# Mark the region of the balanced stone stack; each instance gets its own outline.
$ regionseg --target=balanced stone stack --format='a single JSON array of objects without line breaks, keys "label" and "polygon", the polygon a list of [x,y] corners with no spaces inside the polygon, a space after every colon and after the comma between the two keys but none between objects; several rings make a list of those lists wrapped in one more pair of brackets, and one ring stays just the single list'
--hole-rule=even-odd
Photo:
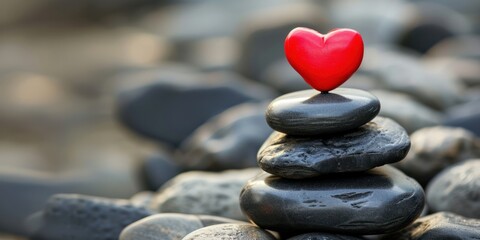
[{"label": "balanced stone stack", "polygon": [[378,99],[370,93],[358,89],[338,88],[327,93],[309,90],[290,93],[273,100],[266,111],[266,120],[275,131],[258,151],[258,164],[265,172],[250,180],[244,187],[240,196],[241,209],[251,221],[261,227],[291,236],[297,234],[316,232],[320,237],[323,231],[326,236],[332,233],[351,235],[368,235],[389,233],[401,229],[415,220],[423,210],[424,202],[424,192],[418,183],[393,167],[384,165],[402,160],[406,155],[410,147],[410,141],[405,130],[393,120],[377,116],[381,106]]},{"label": "balanced stone stack", "polygon": [[[296,28],[289,33],[285,41],[285,53],[288,61],[309,85],[319,91],[307,90],[287,94],[272,101],[268,107],[266,114],[267,123],[276,131],[266,141],[260,149],[257,156],[258,164],[265,172],[250,180],[244,187],[240,195],[241,209],[250,220],[262,228],[273,230],[285,236],[304,234],[291,239],[358,239],[353,235],[369,235],[389,233],[401,229],[415,220],[423,210],[424,202],[424,192],[418,183],[393,167],[384,165],[402,160],[406,155],[410,147],[410,141],[405,130],[395,122],[386,118],[376,117],[380,109],[379,99],[369,93],[358,89],[336,88],[346,81],[359,67],[363,57],[363,41],[359,33],[351,29],[337,29],[325,35],[308,28]],[[350,235],[343,238],[332,237],[331,233]]]}]

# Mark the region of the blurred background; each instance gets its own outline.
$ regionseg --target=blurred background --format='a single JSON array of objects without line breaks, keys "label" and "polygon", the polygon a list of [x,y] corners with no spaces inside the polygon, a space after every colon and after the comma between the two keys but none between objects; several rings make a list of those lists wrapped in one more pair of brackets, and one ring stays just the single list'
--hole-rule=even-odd
[{"label": "blurred background", "polygon": [[[371,90],[382,102],[381,115],[393,118],[412,133],[422,128],[440,125],[462,127],[478,137],[480,126],[480,0],[364,0],[297,1],[265,0],[261,1],[163,0],[91,0],[77,1],[43,0],[30,1],[0,0],[0,239],[21,239],[28,231],[22,222],[31,214],[41,209],[50,195],[57,193],[76,193],[115,198],[129,198],[137,192],[156,189],[176,174],[191,169],[214,171],[255,166],[255,153],[271,131],[264,122],[263,111],[267,102],[284,93],[309,88],[284,58],[283,42],[288,32],[295,27],[304,26],[325,33],[334,28],[354,28],[362,34],[366,47],[364,60],[360,69],[344,86]],[[423,185],[430,179],[421,179]]]}]

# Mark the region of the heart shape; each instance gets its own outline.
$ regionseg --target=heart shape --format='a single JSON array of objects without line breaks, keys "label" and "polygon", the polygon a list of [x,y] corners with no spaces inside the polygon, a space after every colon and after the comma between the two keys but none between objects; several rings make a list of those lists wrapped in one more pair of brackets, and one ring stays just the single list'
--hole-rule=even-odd
[{"label": "heart shape", "polygon": [[300,27],[292,30],[286,38],[284,46],[286,56],[289,63],[304,79],[313,88],[323,92],[327,92],[336,88],[350,78],[353,73],[357,70],[361,63],[363,56],[364,49],[362,37],[359,33],[351,29],[336,29],[324,35],[312,29]]}]

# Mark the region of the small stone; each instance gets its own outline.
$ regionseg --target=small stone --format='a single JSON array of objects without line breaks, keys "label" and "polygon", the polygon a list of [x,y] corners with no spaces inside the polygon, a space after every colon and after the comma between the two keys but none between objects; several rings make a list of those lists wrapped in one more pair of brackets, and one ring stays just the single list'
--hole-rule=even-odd
[{"label": "small stone", "polygon": [[261,171],[257,168],[250,168],[252,169],[232,170],[216,173],[196,171],[192,171],[180,174],[168,182],[159,190],[157,195],[153,201],[152,207],[160,212],[170,212],[194,214],[201,214],[218,216],[241,220],[246,220],[240,209],[238,197],[243,185],[251,178]]},{"label": "small stone", "polygon": [[315,90],[308,90],[300,91],[284,95],[272,101],[268,107],[266,114],[267,123],[275,130],[284,133],[292,135],[315,135],[345,132],[359,127],[373,119],[378,113],[380,109],[380,103],[376,97],[367,92],[356,89],[339,88],[329,92],[328,94],[322,93]]},{"label": "small stone", "polygon": [[472,133],[461,128],[439,127],[422,128],[411,135],[411,140],[412,144],[411,149],[405,159],[395,164],[395,166],[404,172],[409,176],[414,178],[420,183],[425,186],[436,174],[446,167],[463,160],[475,158],[480,158],[480,139],[476,138]]},{"label": "small stone", "polygon": [[273,91],[266,87],[247,80],[231,72],[217,72],[206,74],[193,71],[187,72],[177,72],[162,69],[158,70],[141,71],[124,75],[119,81],[123,84],[118,96],[118,116],[122,122],[136,132],[153,139],[176,147],[198,127],[214,116],[235,105],[246,102],[252,102],[270,99],[275,95]]},{"label": "small stone", "polygon": [[439,125],[441,122],[442,115],[438,112],[406,95],[401,93],[383,90],[373,90],[371,93],[377,96],[383,106],[380,110],[379,116],[390,118],[399,123],[409,134],[421,128]]},{"label": "small stone", "polygon": [[187,235],[183,240],[200,240],[204,239],[215,240],[254,240],[274,240],[276,239],[273,235],[266,231],[251,224],[219,224],[199,229]]},{"label": "small stone", "polygon": [[[180,240],[188,234],[196,230],[213,224],[230,223],[239,222],[234,220],[212,216],[202,216],[202,217],[195,215],[172,213],[163,213],[161,214],[157,214],[144,218],[129,225],[120,233],[120,240]],[[206,221],[202,219],[207,219]]]},{"label": "small stone", "polygon": [[216,116],[200,127],[182,144],[180,149],[182,153],[177,159],[181,161],[181,165],[191,169],[202,170],[216,170],[237,169],[257,166],[256,159],[256,155],[258,150],[271,133],[272,131],[265,122],[264,117],[264,112],[266,104],[245,103],[231,108]]},{"label": "small stone", "polygon": [[274,132],[259,150],[257,160],[260,167],[267,172],[279,176],[287,178],[304,178],[317,176],[330,173],[363,171],[389,163],[395,162],[404,158],[408,151],[410,146],[410,142],[408,136],[403,128],[393,121],[387,118],[377,117],[372,121],[354,131],[348,133],[335,135],[329,135],[318,137],[299,137],[287,135],[282,133]]},{"label": "small stone", "polygon": [[282,178],[265,173],[259,175],[247,183],[240,195],[240,206],[249,219],[260,227],[281,232],[302,232],[317,231],[336,232],[344,234],[380,234],[394,231],[406,226],[417,218],[422,211],[424,204],[424,194],[420,185],[413,180],[391,166],[384,166],[360,173],[338,174],[315,178],[296,180]]},{"label": "small stone", "polygon": [[151,206],[152,201],[155,195],[155,193],[153,192],[147,191],[144,191],[137,193],[134,195],[129,199],[132,205],[149,209]]},{"label": "small stone", "polygon": [[444,212],[426,216],[419,219],[409,226],[394,234],[388,235],[381,239],[388,240],[419,240],[442,239],[469,240],[480,238],[480,220],[467,218],[452,213]]},{"label": "small stone", "polygon": [[433,212],[442,211],[450,212],[461,215],[465,217],[480,219],[480,170],[480,158],[463,162],[444,170],[435,177],[429,184],[427,188],[427,201],[428,205]]},{"label": "small stone", "polygon": [[462,83],[456,76],[448,73],[444,68],[441,72],[437,69],[429,68],[418,55],[411,54],[407,52],[396,49],[386,48],[376,48],[370,47],[365,50],[365,57],[359,71],[374,77],[377,81],[377,89],[383,89],[406,94],[425,105],[437,110],[442,110],[462,102],[464,87]]},{"label": "small stone", "polygon": [[81,239],[95,239],[104,240],[117,239],[123,228],[132,223],[138,220],[154,214],[145,208],[133,206],[129,201],[71,194],[57,194],[50,198],[42,211],[29,220],[28,224],[32,230],[32,239],[39,240],[47,239],[50,240]]},{"label": "small stone", "polygon": [[[480,138],[480,108],[478,107],[480,103],[480,98],[479,98],[451,108],[446,111],[446,116],[443,121],[443,125],[454,127],[460,127],[470,131]],[[480,94],[477,95],[480,96]]]},{"label": "small stone", "polygon": [[149,156],[144,160],[143,165],[142,171],[145,183],[148,189],[154,191],[158,190],[163,184],[180,173],[185,169],[181,166],[175,161],[172,158],[168,153],[164,152],[157,152]]},{"label": "small stone", "polygon": [[353,236],[340,234],[322,233],[316,232],[314,233],[308,233],[295,236],[287,239],[288,240],[364,240],[364,238],[356,236]]}]

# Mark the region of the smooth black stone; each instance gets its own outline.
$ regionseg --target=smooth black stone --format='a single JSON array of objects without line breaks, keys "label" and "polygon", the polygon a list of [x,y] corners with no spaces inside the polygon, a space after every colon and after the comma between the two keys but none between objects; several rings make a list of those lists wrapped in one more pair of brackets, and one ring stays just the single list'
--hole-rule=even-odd
[{"label": "smooth black stone", "polygon": [[384,166],[361,173],[338,174],[315,178],[298,180],[285,179],[265,173],[259,175],[244,186],[240,195],[240,205],[242,210],[251,221],[263,228],[283,232],[311,232],[318,231],[335,232],[345,234],[380,234],[394,231],[406,226],[418,217],[424,207],[424,192],[419,184],[395,168],[388,166]]},{"label": "smooth black stone", "polygon": [[327,93],[321,93],[315,90],[307,90],[290,93],[277,98],[271,102],[266,112],[266,118],[267,122],[274,130],[291,135],[314,135],[343,132],[357,128],[373,119],[378,113],[380,109],[380,102],[375,96],[363,90],[343,88],[339,88]]},{"label": "smooth black stone", "polygon": [[313,137],[299,137],[287,135],[282,133],[274,132],[259,150],[257,160],[260,167],[267,172],[281,177],[298,179],[312,177],[330,173],[363,171],[389,163],[397,162],[405,157],[410,147],[410,141],[408,136],[404,129],[392,120],[386,118],[378,117],[372,121],[354,131],[345,134],[329,135]]},{"label": "smooth black stone", "polygon": [[140,219],[144,218],[154,213],[145,208],[132,205],[129,201],[71,194],[57,194],[50,198],[43,211],[35,215],[27,223],[31,229],[31,239],[38,240],[54,240],[77,239],[94,239],[103,240],[118,239],[120,232],[128,225]]},{"label": "smooth black stone", "polygon": [[428,240],[437,239],[460,240],[469,240],[480,239],[480,220],[478,219],[465,218],[456,214],[445,212],[441,212],[435,214],[426,216],[418,219],[412,224],[406,228],[394,234],[388,235],[381,239],[388,240]]}]

